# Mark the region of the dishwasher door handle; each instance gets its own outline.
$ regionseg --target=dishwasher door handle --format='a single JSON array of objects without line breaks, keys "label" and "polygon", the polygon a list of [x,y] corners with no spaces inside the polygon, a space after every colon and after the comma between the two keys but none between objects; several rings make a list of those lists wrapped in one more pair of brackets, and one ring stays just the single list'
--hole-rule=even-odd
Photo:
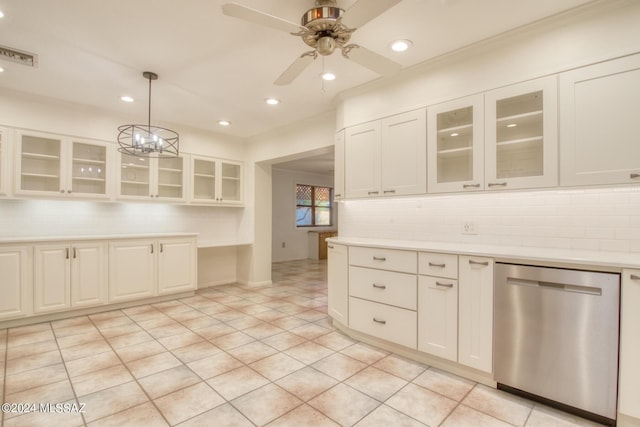
[{"label": "dishwasher door handle", "polygon": [[586,294],[599,296],[602,295],[602,289],[597,287],[586,286],[544,281],[532,280],[508,277],[507,282],[508,285],[536,287],[555,289],[562,291]]}]

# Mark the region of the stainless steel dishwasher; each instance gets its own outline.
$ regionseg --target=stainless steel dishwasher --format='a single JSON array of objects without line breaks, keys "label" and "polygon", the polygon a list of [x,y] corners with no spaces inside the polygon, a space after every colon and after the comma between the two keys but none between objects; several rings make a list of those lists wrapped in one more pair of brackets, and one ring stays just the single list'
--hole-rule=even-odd
[{"label": "stainless steel dishwasher", "polygon": [[530,397],[606,424],[615,424],[617,395],[619,326],[620,274],[497,263],[495,267],[494,322],[494,375],[500,389]]}]

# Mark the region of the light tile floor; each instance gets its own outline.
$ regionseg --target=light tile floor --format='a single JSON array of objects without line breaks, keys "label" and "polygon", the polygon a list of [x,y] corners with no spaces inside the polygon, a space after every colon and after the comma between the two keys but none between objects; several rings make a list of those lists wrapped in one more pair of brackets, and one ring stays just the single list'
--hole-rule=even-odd
[{"label": "light tile floor", "polygon": [[0,393],[6,403],[64,403],[60,411],[17,413],[2,413],[2,426],[254,426],[530,426],[594,425],[575,417],[414,362],[352,340],[333,328],[327,315],[326,261],[296,261],[274,264],[273,285],[259,288],[230,285],[200,290],[194,297],[15,328],[0,330]]}]

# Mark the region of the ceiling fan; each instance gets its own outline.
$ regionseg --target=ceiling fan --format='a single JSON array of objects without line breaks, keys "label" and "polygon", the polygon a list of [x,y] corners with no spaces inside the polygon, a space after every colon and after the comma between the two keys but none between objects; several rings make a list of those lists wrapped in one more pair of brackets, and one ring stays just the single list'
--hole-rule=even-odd
[{"label": "ceiling fan", "polygon": [[223,4],[222,9],[224,14],[275,29],[288,32],[293,35],[301,37],[304,42],[313,49],[302,54],[278,77],[274,84],[279,85],[286,85],[294,81],[319,55],[324,56],[330,55],[337,49],[341,50],[343,56],[381,75],[391,75],[399,71],[401,65],[383,56],[356,44],[348,44],[352,33],[402,0],[358,0],[346,11],[338,7],[336,0],[315,0],[315,6],[303,14],[301,18],[301,25],[262,12],[237,3]]}]

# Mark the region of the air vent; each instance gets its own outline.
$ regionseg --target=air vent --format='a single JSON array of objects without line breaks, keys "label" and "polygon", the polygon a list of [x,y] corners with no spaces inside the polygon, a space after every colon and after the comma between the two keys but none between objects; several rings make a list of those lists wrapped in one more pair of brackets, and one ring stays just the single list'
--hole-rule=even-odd
[{"label": "air vent", "polygon": [[20,64],[32,67],[37,67],[37,55],[30,53],[10,48],[4,46],[0,46],[0,59],[8,60]]}]

